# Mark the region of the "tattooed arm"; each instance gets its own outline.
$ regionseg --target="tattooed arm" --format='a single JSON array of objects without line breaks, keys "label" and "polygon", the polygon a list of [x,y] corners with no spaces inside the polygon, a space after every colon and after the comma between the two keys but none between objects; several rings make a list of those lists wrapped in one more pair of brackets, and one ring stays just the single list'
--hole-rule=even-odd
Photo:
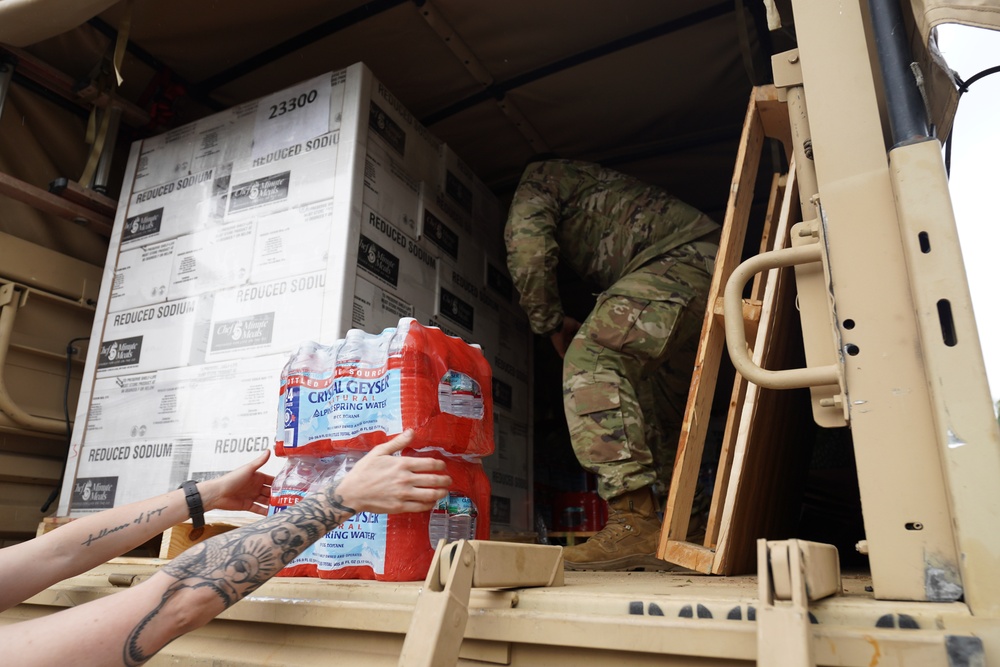
[{"label": "tattooed arm", "polygon": [[428,458],[391,456],[411,443],[412,433],[408,432],[372,450],[337,484],[317,491],[281,513],[195,545],[144,582],[126,590],[53,615],[0,627],[0,640],[6,658],[19,665],[75,664],[80,665],[142,664],[173,639],[204,624],[260,586],[317,539],[359,511],[383,513],[426,511],[445,495],[450,482],[442,462]]},{"label": "tattooed arm", "polygon": [[[0,550],[0,612],[59,581],[91,569],[142,544],[171,527],[188,519],[189,513],[183,490],[175,490],[157,497],[108,510],[73,521],[35,539]],[[264,452],[253,461],[219,478],[199,483],[198,487],[206,511],[216,509],[251,511],[265,515],[273,477],[258,470],[269,458],[269,452]]]}]

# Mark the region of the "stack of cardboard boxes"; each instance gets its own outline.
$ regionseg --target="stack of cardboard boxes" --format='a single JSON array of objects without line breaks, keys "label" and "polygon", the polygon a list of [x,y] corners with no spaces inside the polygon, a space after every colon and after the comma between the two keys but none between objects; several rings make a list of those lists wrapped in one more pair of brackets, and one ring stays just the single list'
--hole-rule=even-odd
[{"label": "stack of cardboard boxes", "polygon": [[530,333],[505,265],[502,234],[504,216],[494,196],[450,148],[437,140],[359,63],[135,144],[129,158],[94,326],[59,513],[75,517],[173,489],[185,479],[206,478],[234,468],[274,443],[279,373],[290,352],[305,340],[332,342],[353,327],[375,333],[409,316],[481,346],[492,367],[496,453],[483,462],[491,478],[493,524],[498,532],[522,533],[531,530]]}]

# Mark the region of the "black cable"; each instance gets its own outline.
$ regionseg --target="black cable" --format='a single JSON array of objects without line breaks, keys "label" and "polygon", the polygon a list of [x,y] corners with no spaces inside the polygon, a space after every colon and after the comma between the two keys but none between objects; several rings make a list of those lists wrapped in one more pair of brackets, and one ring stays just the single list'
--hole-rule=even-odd
[{"label": "black cable", "polygon": [[[73,347],[74,343],[85,340],[89,341],[89,337],[78,337],[73,339],[67,344],[66,351],[66,358],[67,362],[63,401],[64,415],[66,427],[67,443],[67,447],[71,446],[72,432],[72,427],[70,419],[68,403],[69,390],[71,381],[72,363],[72,357],[77,353],[77,349]],[[69,450],[66,455],[63,459],[63,463],[58,485],[51,491],[49,496],[40,509],[41,513],[46,513],[59,494],[62,486],[66,471],[68,460]]]},{"label": "black cable", "polygon": [[[956,73],[955,78],[958,85],[958,97],[956,103],[956,110],[955,117],[957,120],[957,109],[963,94],[968,92],[970,86],[977,81],[990,75],[1000,72],[1000,66],[994,66],[981,71],[974,75],[967,81],[963,81]],[[945,143],[945,161],[946,173],[950,178],[951,154],[951,150],[952,140],[955,130],[954,124]]]}]

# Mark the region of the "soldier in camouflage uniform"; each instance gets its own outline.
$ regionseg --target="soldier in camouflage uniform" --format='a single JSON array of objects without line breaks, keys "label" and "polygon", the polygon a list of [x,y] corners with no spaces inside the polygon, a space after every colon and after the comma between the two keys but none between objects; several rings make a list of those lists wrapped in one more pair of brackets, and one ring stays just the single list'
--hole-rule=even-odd
[{"label": "soldier in camouflage uniform", "polygon": [[[695,357],[717,244],[719,226],[705,215],[662,190],[596,164],[562,160],[530,163],[523,175],[513,199],[505,232],[509,267],[534,333],[549,337],[563,361],[564,406],[574,451],[583,468],[598,475],[600,495],[610,503],[608,526],[584,544],[563,550],[567,569],[608,570],[664,567],[656,557],[661,522],[654,490],[662,497],[669,481]],[[583,279],[603,289],[592,312],[582,324],[564,314],[557,285],[556,265],[563,261]]]}]

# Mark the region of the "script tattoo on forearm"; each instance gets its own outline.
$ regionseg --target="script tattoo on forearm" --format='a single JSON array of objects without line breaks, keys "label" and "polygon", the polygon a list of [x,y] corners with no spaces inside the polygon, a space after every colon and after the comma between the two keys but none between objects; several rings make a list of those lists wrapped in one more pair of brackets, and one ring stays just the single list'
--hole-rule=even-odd
[{"label": "script tattoo on forearm", "polygon": [[124,647],[124,664],[129,666],[142,664],[168,643],[179,636],[164,618],[163,612],[169,607],[188,603],[188,594],[198,589],[208,589],[217,596],[221,604],[216,614],[228,608],[257,589],[320,537],[342,523],[356,512],[342,503],[343,499],[336,492],[336,484],[323,491],[310,495],[288,509],[255,523],[216,537],[194,546],[163,568],[162,572],[175,578],[176,582],[169,587],[158,604],[137,625],[130,634]]},{"label": "script tattoo on forearm", "polygon": [[91,533],[86,540],[81,543],[81,546],[88,547],[98,540],[107,536],[126,529],[133,525],[140,525],[150,522],[152,517],[161,515],[168,506],[165,505],[155,509],[140,512],[138,516],[130,522],[115,526],[107,527],[102,528],[97,534]]}]

